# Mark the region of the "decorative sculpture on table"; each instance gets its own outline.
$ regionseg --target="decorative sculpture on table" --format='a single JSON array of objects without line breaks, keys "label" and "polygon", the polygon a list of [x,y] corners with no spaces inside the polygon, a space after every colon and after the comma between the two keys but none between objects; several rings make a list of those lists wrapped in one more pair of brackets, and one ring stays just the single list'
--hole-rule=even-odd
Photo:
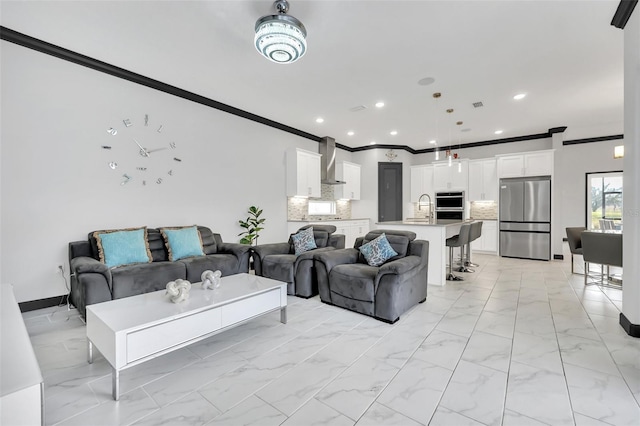
[{"label": "decorative sculpture on table", "polygon": [[189,281],[181,279],[176,279],[178,280],[168,282],[166,287],[167,293],[170,296],[173,303],[179,303],[184,301],[189,298],[189,292],[191,287],[191,283]]},{"label": "decorative sculpture on table", "polygon": [[214,272],[210,270],[206,270],[201,274],[202,288],[205,289],[214,289],[220,287],[221,281],[221,271],[217,270]]}]

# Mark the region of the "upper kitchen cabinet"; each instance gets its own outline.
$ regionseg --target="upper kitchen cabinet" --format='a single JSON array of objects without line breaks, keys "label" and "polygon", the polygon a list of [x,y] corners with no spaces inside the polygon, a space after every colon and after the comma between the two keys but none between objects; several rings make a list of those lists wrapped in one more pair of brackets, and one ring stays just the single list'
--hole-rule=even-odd
[{"label": "upper kitchen cabinet", "polygon": [[468,187],[468,172],[469,160],[454,160],[452,165],[450,167],[447,162],[434,164],[434,191],[447,191],[454,190],[467,191]]},{"label": "upper kitchen cabinet", "polygon": [[411,166],[411,179],[410,183],[411,187],[410,189],[411,193],[411,202],[418,202],[421,195],[428,194],[433,198],[434,194],[433,188],[434,170],[434,165],[419,165],[417,166]]},{"label": "upper kitchen cabinet", "polygon": [[287,176],[287,196],[321,197],[321,155],[316,153],[296,148],[286,152]]},{"label": "upper kitchen cabinet", "polygon": [[336,185],[334,191],[334,198],[339,199],[360,200],[361,186],[361,165],[344,161],[342,162],[338,162],[336,168],[336,179],[347,182],[342,185]]},{"label": "upper kitchen cabinet", "polygon": [[554,157],[553,150],[543,150],[539,151],[511,155],[497,156],[497,162],[498,178],[522,177],[529,176],[545,176],[552,175],[553,171],[553,165]]},{"label": "upper kitchen cabinet", "polygon": [[467,198],[469,201],[490,200],[498,201],[498,189],[497,164],[495,159],[469,160],[469,189]]}]

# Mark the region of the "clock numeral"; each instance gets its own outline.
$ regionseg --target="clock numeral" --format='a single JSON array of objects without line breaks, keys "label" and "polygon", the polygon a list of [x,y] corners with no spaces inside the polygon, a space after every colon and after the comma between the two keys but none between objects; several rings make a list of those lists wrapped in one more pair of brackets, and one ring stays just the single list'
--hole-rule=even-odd
[{"label": "clock numeral", "polygon": [[125,185],[131,181],[132,177],[126,174],[123,174],[123,181],[121,183],[122,186]]},{"label": "clock numeral", "polygon": [[156,181],[157,184],[161,184],[163,181],[163,179],[162,178],[158,178]]},{"label": "clock numeral", "polygon": [[111,126],[108,130],[107,128],[107,133],[108,133],[114,136],[118,134],[117,130],[112,127]]},{"label": "clock numeral", "polygon": [[109,162],[108,164],[111,169],[114,170],[118,167],[118,164],[115,162]]},{"label": "clock numeral", "polygon": [[182,162],[182,160],[180,158],[174,157],[174,161],[178,162]]},{"label": "clock numeral", "polygon": [[147,126],[148,126],[149,116],[148,114],[145,114],[144,121],[144,125]]},{"label": "clock numeral", "polygon": [[106,150],[110,150],[113,148],[110,146],[104,145],[102,146],[101,147],[101,148]]},{"label": "clock numeral", "polygon": [[163,128],[163,124],[162,126],[161,124],[157,130],[158,133],[161,133]]},{"label": "clock numeral", "polygon": [[143,186],[146,186],[146,180],[143,180],[142,183]]},{"label": "clock numeral", "polygon": [[176,148],[176,144],[175,142],[171,142],[169,145],[171,149],[175,149]]},{"label": "clock numeral", "polygon": [[169,176],[173,176],[173,172],[174,171],[170,170],[167,172]]},{"label": "clock numeral", "polygon": [[142,171],[147,171],[147,168],[145,167],[136,167],[137,170]]},{"label": "clock numeral", "polygon": [[124,119],[123,122],[125,126],[125,127],[129,127],[133,125],[133,124],[130,119]]}]

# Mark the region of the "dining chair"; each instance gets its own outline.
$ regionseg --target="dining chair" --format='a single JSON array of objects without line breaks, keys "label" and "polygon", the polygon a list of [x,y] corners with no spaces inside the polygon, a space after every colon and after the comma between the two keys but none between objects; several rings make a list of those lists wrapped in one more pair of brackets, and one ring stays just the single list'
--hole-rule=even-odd
[{"label": "dining chair", "polygon": [[[583,252],[583,258],[586,264],[585,271],[585,285],[595,284],[605,286],[610,286],[611,282],[609,279],[609,266],[623,267],[623,242],[621,233],[602,232],[582,231],[581,237]],[[592,262],[601,265],[600,270],[600,274],[596,275],[590,273],[589,266]],[[605,266],[607,267],[605,274]]]},{"label": "dining chair", "polygon": [[[583,251],[581,237],[581,233],[587,229],[584,227],[566,227],[567,240],[571,254],[571,273],[574,274],[574,255],[583,255]],[[583,266],[585,265],[584,258],[583,260]],[[586,267],[584,269],[586,272]]]}]

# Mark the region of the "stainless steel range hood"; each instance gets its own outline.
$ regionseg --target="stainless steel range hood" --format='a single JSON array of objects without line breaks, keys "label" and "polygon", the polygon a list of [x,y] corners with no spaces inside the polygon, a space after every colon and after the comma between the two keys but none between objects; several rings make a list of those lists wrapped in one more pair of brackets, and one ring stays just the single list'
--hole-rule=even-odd
[{"label": "stainless steel range hood", "polygon": [[347,182],[336,180],[335,169],[335,162],[336,152],[335,139],[330,137],[323,137],[320,142],[319,151],[321,155],[321,184],[336,185],[344,184]]}]

